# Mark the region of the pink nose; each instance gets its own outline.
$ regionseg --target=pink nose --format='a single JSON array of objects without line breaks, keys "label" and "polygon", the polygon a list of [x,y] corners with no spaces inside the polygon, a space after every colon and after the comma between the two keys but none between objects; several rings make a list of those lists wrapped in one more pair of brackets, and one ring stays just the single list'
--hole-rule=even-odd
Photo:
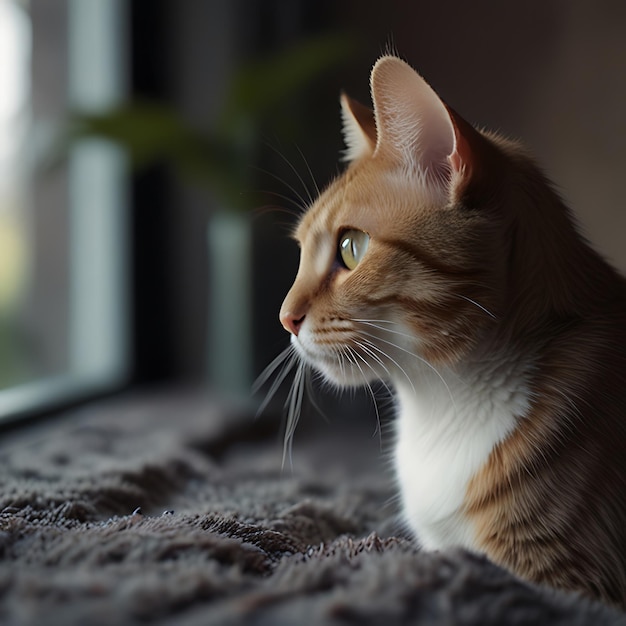
[{"label": "pink nose", "polygon": [[289,332],[295,336],[298,336],[301,326],[306,316],[304,315],[299,316],[290,312],[285,312],[280,315],[280,320],[285,329]]}]

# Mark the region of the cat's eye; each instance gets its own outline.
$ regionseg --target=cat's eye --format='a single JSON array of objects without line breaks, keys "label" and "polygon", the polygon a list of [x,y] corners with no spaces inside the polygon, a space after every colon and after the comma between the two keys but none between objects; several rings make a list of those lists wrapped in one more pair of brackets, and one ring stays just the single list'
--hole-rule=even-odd
[{"label": "cat's eye", "polygon": [[369,235],[362,231],[352,229],[344,232],[341,236],[339,242],[339,255],[342,262],[348,270],[354,270],[366,253],[369,243]]}]

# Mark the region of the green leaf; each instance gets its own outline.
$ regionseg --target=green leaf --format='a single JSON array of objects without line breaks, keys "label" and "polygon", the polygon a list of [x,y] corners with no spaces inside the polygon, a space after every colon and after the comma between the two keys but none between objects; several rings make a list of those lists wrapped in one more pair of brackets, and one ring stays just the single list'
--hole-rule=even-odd
[{"label": "green leaf", "polygon": [[345,35],[328,35],[304,41],[287,51],[283,50],[267,58],[256,60],[244,66],[236,73],[228,96],[226,100],[221,120],[223,129],[231,129],[247,116],[259,118],[312,82],[317,76],[344,62],[354,50],[353,38]]},{"label": "green leaf", "polygon": [[160,158],[166,158],[188,141],[193,132],[172,109],[160,104],[149,102],[133,102],[100,114],[90,114],[80,113],[73,116],[68,131],[70,137],[74,140],[92,137],[110,140],[119,144],[126,150],[136,166],[141,166]]},{"label": "green leaf", "polygon": [[183,178],[201,185],[218,195],[225,206],[244,208],[250,205],[250,197],[241,193],[249,186],[251,167],[254,163],[254,151],[260,119],[274,112],[321,74],[345,61],[353,49],[352,39],[346,36],[329,35],[305,41],[269,57],[246,64],[235,75],[221,115],[210,132],[189,126],[179,113],[166,104],[148,101],[131,102],[102,113],[74,113],[43,169],[49,169],[59,164],[78,141],[96,138],[114,142],[127,152],[133,166],[138,168],[158,162],[167,162]]}]

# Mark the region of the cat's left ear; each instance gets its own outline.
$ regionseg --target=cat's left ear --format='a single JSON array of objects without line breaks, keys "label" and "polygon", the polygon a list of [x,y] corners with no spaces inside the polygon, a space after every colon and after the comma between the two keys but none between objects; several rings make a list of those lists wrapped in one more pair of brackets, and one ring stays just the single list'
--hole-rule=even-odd
[{"label": "cat's left ear", "polygon": [[377,141],[376,124],[373,110],[342,93],[340,97],[343,124],[342,128],[346,149],[341,160],[351,162],[366,156],[373,154]]}]

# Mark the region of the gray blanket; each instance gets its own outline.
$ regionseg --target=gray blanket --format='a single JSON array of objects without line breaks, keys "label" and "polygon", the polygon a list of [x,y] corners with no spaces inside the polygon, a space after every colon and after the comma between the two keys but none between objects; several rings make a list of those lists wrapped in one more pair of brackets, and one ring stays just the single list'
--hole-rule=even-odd
[{"label": "gray blanket", "polygon": [[530,586],[478,556],[462,552],[422,553],[401,531],[395,520],[392,483],[376,438],[353,425],[314,424],[315,437],[303,430],[294,449],[293,466],[281,470],[281,449],[275,420],[253,420],[247,412],[230,410],[187,395],[164,395],[157,397],[127,399],[77,411],[61,420],[3,434],[0,445],[1,473],[0,510],[0,624],[104,625],[143,624],[199,625],[390,624],[458,625],[525,624],[601,625],[626,623],[624,616],[575,596]]}]

